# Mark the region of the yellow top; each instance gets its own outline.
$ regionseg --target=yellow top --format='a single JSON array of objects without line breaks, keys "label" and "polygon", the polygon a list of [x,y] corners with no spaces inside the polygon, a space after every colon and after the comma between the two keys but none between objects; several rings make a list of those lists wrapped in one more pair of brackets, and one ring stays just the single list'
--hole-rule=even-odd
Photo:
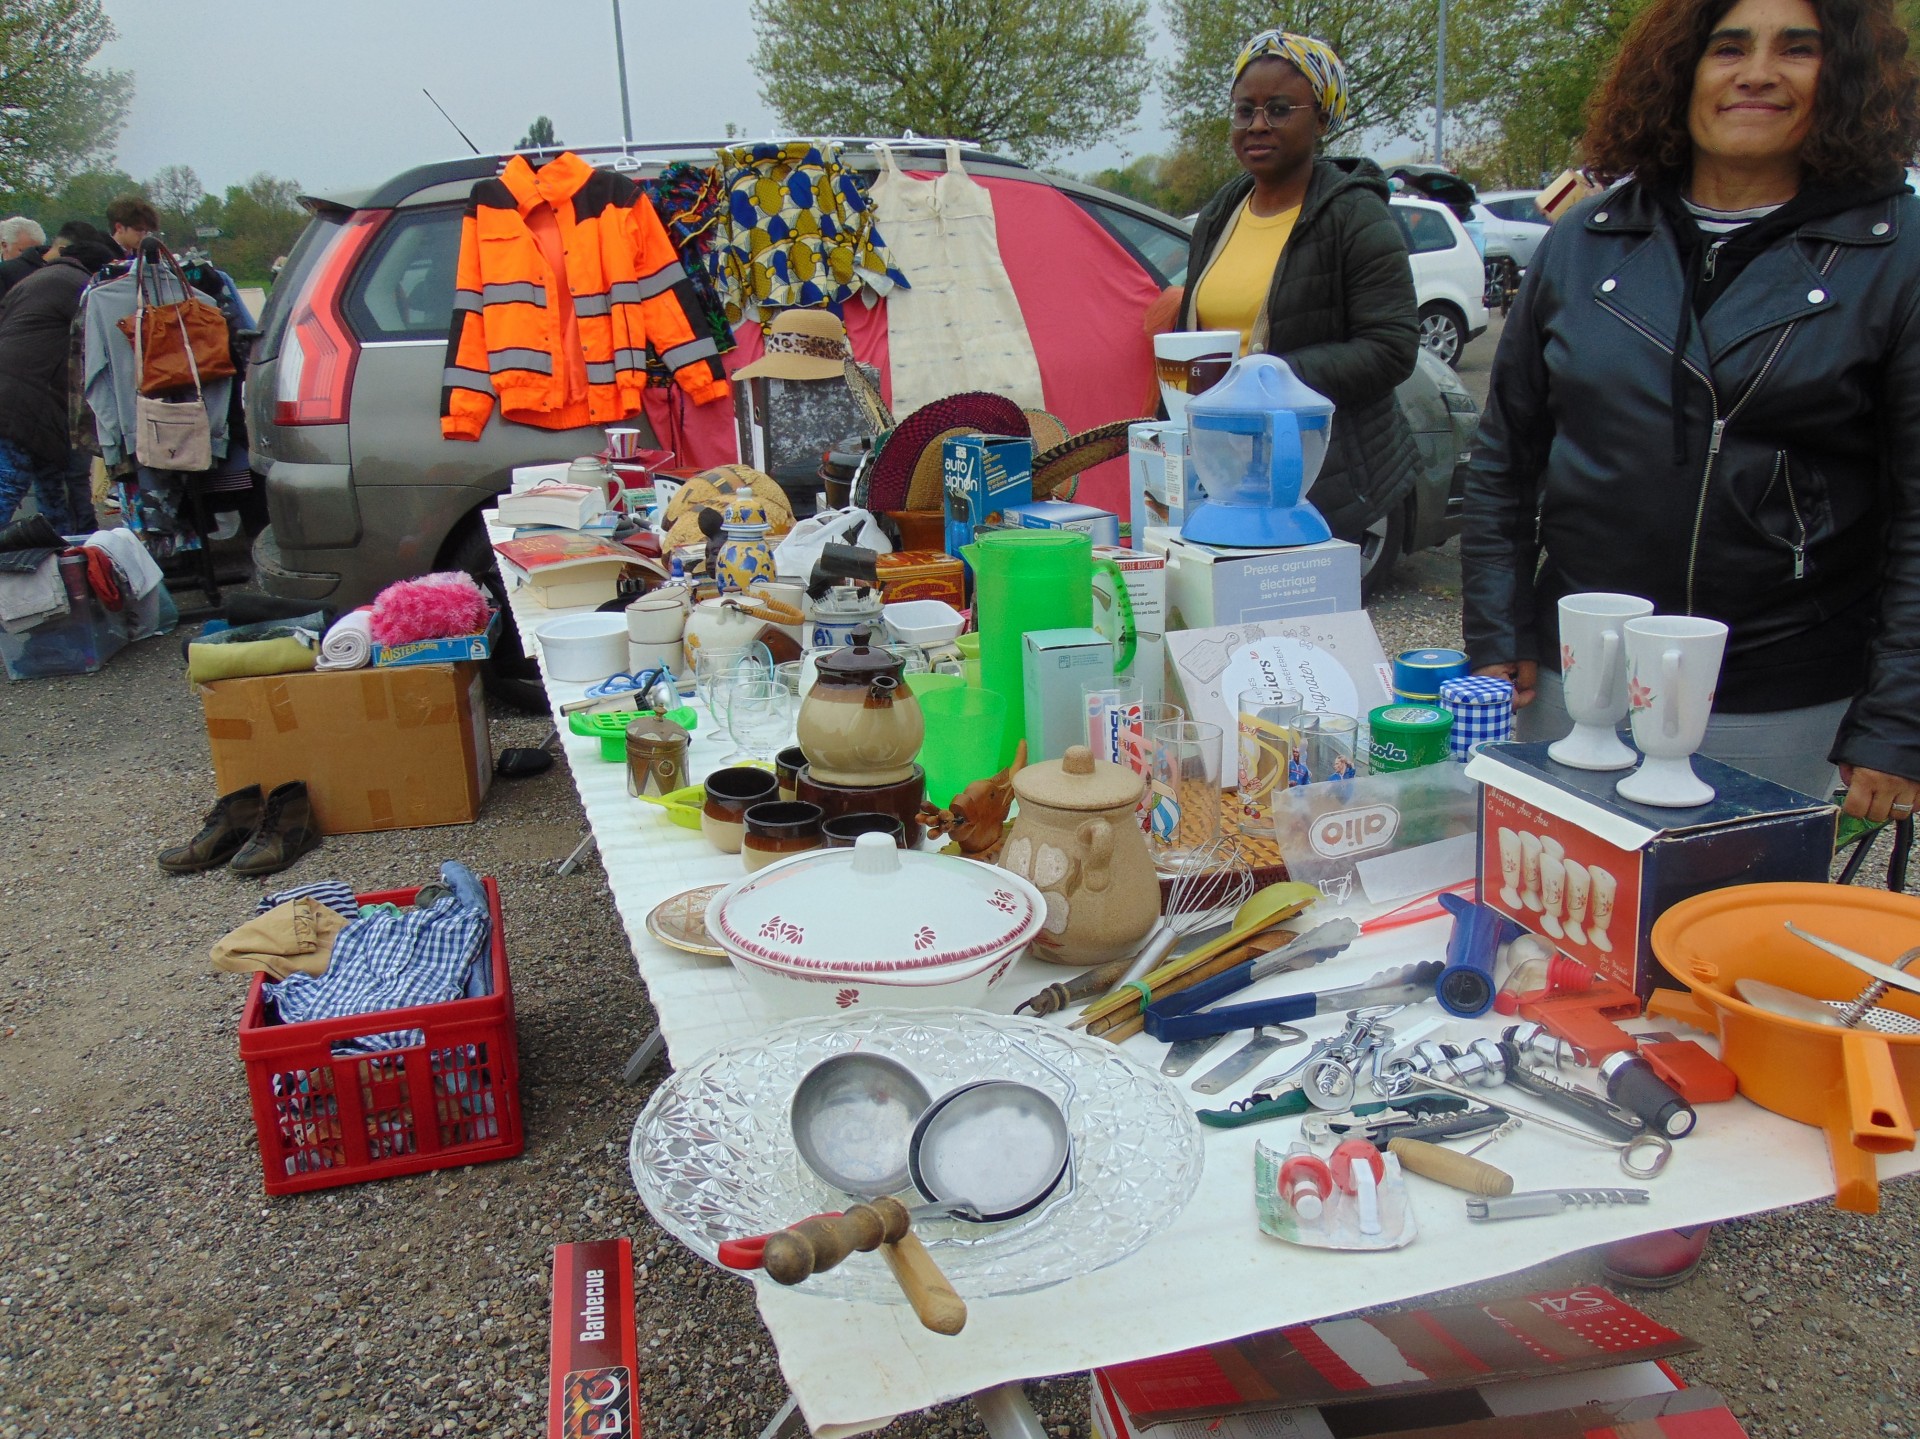
[{"label": "yellow top", "polygon": [[1199,329],[1240,331],[1242,354],[1251,352],[1253,326],[1271,288],[1276,267],[1301,210],[1297,205],[1268,218],[1252,214],[1249,201],[1241,207],[1230,238],[1201,281],[1195,299],[1195,319]]}]

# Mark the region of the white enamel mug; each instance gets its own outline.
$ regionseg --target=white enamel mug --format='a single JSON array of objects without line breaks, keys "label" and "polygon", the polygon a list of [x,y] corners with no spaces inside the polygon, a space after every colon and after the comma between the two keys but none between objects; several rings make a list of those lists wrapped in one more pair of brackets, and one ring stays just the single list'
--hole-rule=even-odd
[{"label": "white enamel mug", "polygon": [[1711,802],[1716,792],[1692,771],[1691,757],[1705,737],[1729,627],[1716,620],[1679,616],[1652,616],[1629,620],[1624,623],[1628,696],[1634,742],[1646,757],[1639,769],[1617,782],[1619,796],[1637,803],[1668,808],[1693,808]]}]

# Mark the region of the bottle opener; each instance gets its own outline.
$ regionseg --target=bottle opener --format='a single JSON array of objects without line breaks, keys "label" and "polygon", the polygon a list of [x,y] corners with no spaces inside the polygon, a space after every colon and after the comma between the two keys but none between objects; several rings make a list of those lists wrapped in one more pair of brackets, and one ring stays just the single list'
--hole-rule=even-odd
[{"label": "bottle opener", "polygon": [[[1291,1025],[1257,1026],[1249,1042],[1206,1073],[1191,1086],[1195,1093],[1212,1095],[1220,1093],[1247,1074],[1267,1056],[1279,1049],[1308,1040],[1305,1032]],[[1175,1043],[1175,1050],[1189,1040]]]},{"label": "bottle opener", "polygon": [[1223,1033],[1208,1035],[1174,1041],[1162,1061],[1160,1072],[1166,1077],[1178,1077],[1184,1075],[1225,1037]]}]

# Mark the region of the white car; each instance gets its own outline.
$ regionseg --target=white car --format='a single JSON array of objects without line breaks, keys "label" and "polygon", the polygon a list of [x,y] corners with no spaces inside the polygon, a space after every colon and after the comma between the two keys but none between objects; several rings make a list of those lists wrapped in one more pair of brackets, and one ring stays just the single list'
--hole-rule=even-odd
[{"label": "white car", "polygon": [[1491,191],[1481,196],[1474,212],[1486,222],[1489,241],[1499,238],[1522,271],[1530,266],[1535,252],[1550,227],[1550,223],[1538,208],[1535,190]]},{"label": "white car", "polygon": [[1443,204],[1398,194],[1388,201],[1407,241],[1418,302],[1422,345],[1447,364],[1457,369],[1464,347],[1488,328],[1489,319],[1484,299],[1486,272],[1480,254],[1460,220]]}]

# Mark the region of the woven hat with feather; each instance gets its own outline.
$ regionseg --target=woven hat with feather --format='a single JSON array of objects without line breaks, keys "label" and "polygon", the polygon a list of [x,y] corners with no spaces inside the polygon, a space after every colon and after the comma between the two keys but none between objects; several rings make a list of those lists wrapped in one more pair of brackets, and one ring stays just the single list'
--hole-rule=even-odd
[{"label": "woven hat with feather", "polygon": [[1036,456],[1033,471],[1033,492],[1035,499],[1072,499],[1077,487],[1079,477],[1086,469],[1127,454],[1129,428],[1136,421],[1120,420],[1092,428],[1071,437]]},{"label": "woven hat with feather", "polygon": [[748,494],[764,503],[772,534],[780,536],[792,528],[794,521],[791,506],[784,491],[770,476],[743,464],[728,464],[707,469],[686,482],[669,502],[665,517],[668,524],[667,544],[674,547],[701,542],[705,538],[699,527],[698,516],[703,509],[712,509],[724,516],[730,501],[737,495]]}]

